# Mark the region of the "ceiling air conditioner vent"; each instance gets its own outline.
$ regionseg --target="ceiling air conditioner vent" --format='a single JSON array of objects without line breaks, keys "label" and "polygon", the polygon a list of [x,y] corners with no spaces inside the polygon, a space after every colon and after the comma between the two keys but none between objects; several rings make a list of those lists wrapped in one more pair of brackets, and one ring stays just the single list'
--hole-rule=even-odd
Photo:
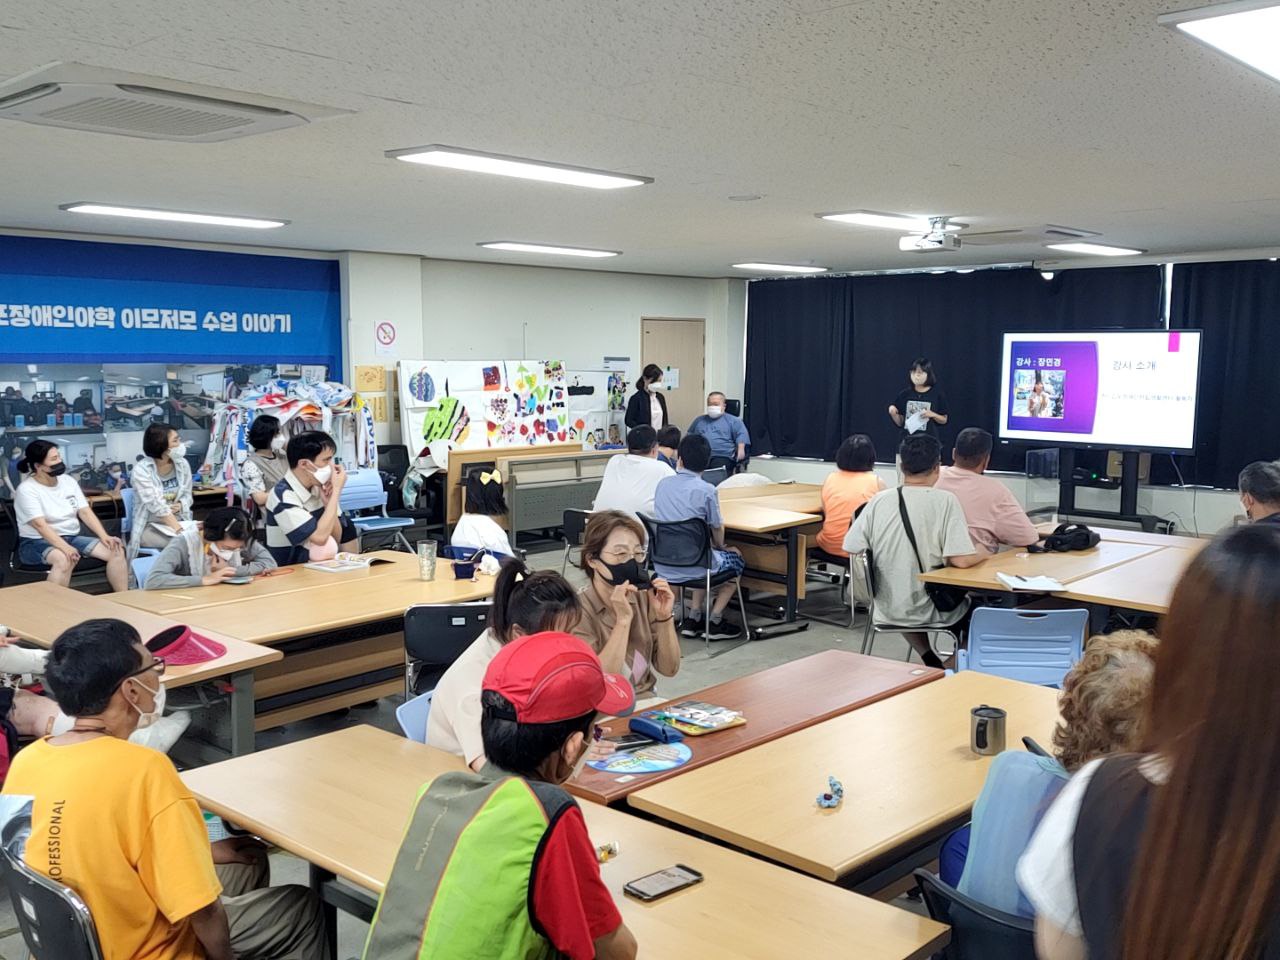
[{"label": "ceiling air conditioner vent", "polygon": [[41,83],[0,98],[0,117],[34,124],[142,138],[188,142],[216,142],[309,123],[306,117],[287,110],[201,96],[130,83]]}]

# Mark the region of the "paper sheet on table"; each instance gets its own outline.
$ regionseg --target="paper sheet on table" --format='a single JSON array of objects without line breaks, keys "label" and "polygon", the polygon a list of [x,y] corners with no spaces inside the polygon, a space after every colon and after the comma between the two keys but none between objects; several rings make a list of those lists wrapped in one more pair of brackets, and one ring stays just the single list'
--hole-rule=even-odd
[{"label": "paper sheet on table", "polygon": [[922,412],[918,412],[908,417],[905,421],[904,426],[908,433],[914,433],[922,431],[925,429],[928,421]]},{"label": "paper sheet on table", "polygon": [[1015,591],[1043,592],[1047,593],[1064,591],[1066,588],[1059,580],[1046,576],[1025,577],[997,571],[996,577],[1009,589]]}]

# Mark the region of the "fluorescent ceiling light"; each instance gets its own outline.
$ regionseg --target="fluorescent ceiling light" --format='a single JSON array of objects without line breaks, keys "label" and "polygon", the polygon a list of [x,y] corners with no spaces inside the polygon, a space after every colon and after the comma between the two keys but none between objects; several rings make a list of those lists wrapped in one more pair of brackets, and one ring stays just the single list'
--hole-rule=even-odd
[{"label": "fluorescent ceiling light", "polygon": [[589,258],[606,258],[620,255],[620,251],[612,251],[544,244],[540,244],[510,241],[480,242],[478,246],[488,249],[538,254],[571,256]]},{"label": "fluorescent ceiling light", "polygon": [[829,268],[817,266],[758,262],[733,263],[732,268],[755,272],[803,274],[817,274],[827,272]]},{"label": "fluorescent ceiling light", "polygon": [[1041,271],[1040,274],[1045,281],[1051,281],[1054,279],[1055,273],[1054,271]]},{"label": "fluorescent ceiling light", "polygon": [[[932,225],[928,216],[894,214],[863,210],[845,212],[817,214],[818,218],[831,221],[871,227],[890,229],[905,233],[926,233],[932,230]],[[946,232],[957,232],[968,225],[949,221],[945,228]]]},{"label": "fluorescent ceiling light", "polygon": [[70,212],[163,221],[169,221],[257,229],[269,229],[285,226],[289,221],[167,210],[155,208],[119,206],[94,202],[82,201],[61,205],[59,209]]},{"label": "fluorescent ceiling light", "polygon": [[1280,80],[1280,5],[1274,0],[1238,0],[1231,2],[1167,14],[1158,17],[1158,23],[1177,30],[1210,47],[1273,79]]},{"label": "fluorescent ceiling light", "polygon": [[386,152],[385,156],[408,162],[453,169],[599,189],[614,189],[644,185],[654,182],[651,178],[471,150],[438,144]]},{"label": "fluorescent ceiling light", "polygon": [[1144,250],[1087,242],[1068,242],[1064,243],[1045,244],[1047,248],[1065,252],[1103,256],[1119,256],[1138,255],[1146,252]]},{"label": "fluorescent ceiling light", "polygon": [[975,268],[964,268],[962,269],[956,269],[954,272],[958,274],[970,274],[975,272]]}]

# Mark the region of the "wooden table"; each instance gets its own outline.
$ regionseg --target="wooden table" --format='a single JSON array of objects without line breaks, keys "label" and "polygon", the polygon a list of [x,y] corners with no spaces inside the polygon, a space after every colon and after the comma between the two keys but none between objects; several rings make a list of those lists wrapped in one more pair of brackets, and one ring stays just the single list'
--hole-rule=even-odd
[{"label": "wooden table", "polygon": [[1136,559],[1121,566],[1073,581],[1065,592],[1054,596],[1110,608],[1120,608],[1160,614],[1166,614],[1173,590],[1185,569],[1206,541],[1190,540],[1194,545],[1187,549],[1169,547]]},{"label": "wooden table", "polygon": [[240,586],[226,585],[116,594],[117,602],[136,608],[161,611],[192,626],[256,644],[270,644],[284,651],[284,660],[258,669],[256,679],[255,728],[261,730],[403,692],[405,664],[403,622],[405,609],[416,604],[452,604],[486,599],[492,593],[494,577],[480,576],[474,581],[453,579],[449,564],[440,562],[434,582],[420,581],[416,556],[397,551],[379,551],[374,554],[392,561],[359,571],[329,574],[296,565],[291,573]]},{"label": "wooden table", "polygon": [[[684,740],[694,755],[685,765],[663,773],[622,777],[587,768],[567,787],[577,796],[601,804],[617,803],[632,793],[793,732],[941,678],[942,671],[908,663],[835,650],[829,650],[751,674],[676,699],[701,700],[743,712],[747,719],[746,725]],[[612,736],[627,730],[625,719],[605,724]]]},{"label": "wooden table", "polygon": [[[839,881],[863,892],[879,889],[935,856],[944,834],[964,822],[983,785],[991,761],[970,751],[970,709],[984,703],[1008,710],[1007,748],[1021,750],[1020,737],[1027,735],[1047,744],[1058,716],[1056,690],[967,671],[875,703],[631,794],[629,804],[658,818],[828,881]],[[846,790],[842,807],[831,810],[819,809],[814,798],[826,790],[829,774],[841,780]]]},{"label": "wooden table", "polygon": [[[582,811],[594,843],[617,841],[621,855],[602,866],[602,875],[644,956],[712,960],[824,956],[837,944],[841,955],[863,959],[926,958],[948,942],[947,928],[930,920],[772,866],[603,806],[585,804]],[[462,768],[462,759],[363,725],[185,773],[184,779],[203,807],[247,829],[312,864],[312,882],[327,900],[367,920],[390,871],[419,787],[441,773]],[[686,863],[705,874],[703,883],[650,905],[622,896],[624,883],[676,863]],[[358,888],[335,887],[335,875]]]},{"label": "wooden table", "polygon": [[1009,592],[1007,587],[995,576],[998,572],[1029,577],[1049,576],[1065,584],[1117,567],[1162,549],[1154,546],[1103,540],[1097,547],[1084,551],[1032,554],[1018,550],[1003,551],[976,566],[965,569],[946,567],[918,575],[922,581],[996,592]]},{"label": "wooden table", "polygon": [[[145,641],[179,621],[118,604],[111,598],[120,595],[93,596],[44,581],[0,589],[0,604],[6,624],[23,638],[47,649],[65,629],[91,618],[117,618],[133,625]],[[203,630],[199,632],[225,645],[228,653],[219,659],[196,665],[167,667],[163,682],[171,689],[228,678],[229,683],[226,724],[229,728],[230,754],[235,755],[251,752],[254,747],[254,669],[283,660],[282,651],[249,643],[217,631]],[[217,749],[228,738],[220,735],[224,720],[217,708],[195,713],[185,741],[197,741]],[[197,753],[209,753],[191,744]]]}]

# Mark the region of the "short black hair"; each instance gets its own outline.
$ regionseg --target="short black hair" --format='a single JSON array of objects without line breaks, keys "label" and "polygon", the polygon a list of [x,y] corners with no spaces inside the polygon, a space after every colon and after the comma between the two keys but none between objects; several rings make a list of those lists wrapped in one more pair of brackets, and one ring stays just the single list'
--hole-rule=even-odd
[{"label": "short black hair", "polygon": [[482,475],[489,475],[491,471],[475,468],[467,476],[465,484],[465,502],[464,511],[469,514],[492,516],[505,515],[508,511],[502,483],[491,475],[488,483],[483,482]]},{"label": "short black hair", "polygon": [[570,612],[578,614],[580,610],[578,596],[572,585],[554,570],[531,571],[522,561],[513,558],[504,562],[494,584],[492,608],[490,616],[490,629],[499,643],[511,642],[513,628],[517,626],[529,634],[555,629],[560,618]]},{"label": "short black hair", "polygon": [[1241,472],[1238,479],[1239,493],[1249,495],[1259,502],[1270,504],[1280,504],[1280,462],[1257,461],[1246,466]]},{"label": "short black hair", "polygon": [[327,450],[336,452],[337,448],[334,439],[327,433],[322,431],[308,430],[293,436],[288,442],[286,450],[287,458],[290,468],[296,467],[302,460],[310,460],[314,462],[321,454]]},{"label": "short black hair", "polygon": [[30,442],[26,447],[23,454],[23,458],[18,465],[19,472],[34,474],[36,466],[43,464],[51,451],[57,448],[57,444],[47,440],[37,439]]},{"label": "short black hair", "polygon": [[711,453],[709,441],[704,437],[698,434],[689,434],[680,441],[678,448],[679,459],[685,469],[698,473],[705,471],[709,464]]},{"label": "short black hair", "polygon": [[253,525],[248,513],[240,507],[221,507],[210,512],[205,519],[202,532],[203,539],[208,542],[215,542],[227,537],[246,542],[253,538]]},{"label": "short black hair", "polygon": [[682,435],[680,429],[675,426],[667,426],[657,432],[657,442],[659,446],[675,449],[679,446]]},{"label": "short black hair", "polygon": [[158,459],[164,456],[170,445],[170,434],[177,432],[174,428],[166,424],[158,423],[152,423],[145,429],[143,437],[142,448],[145,455],[153,459]]},{"label": "short black hair", "polygon": [[925,357],[917,357],[912,362],[909,368],[908,373],[912,372],[917,369],[924,371],[926,375],[926,386],[931,387],[936,384],[936,375],[931,360]]},{"label": "short black hair", "polygon": [[839,470],[850,472],[866,472],[872,470],[876,461],[876,452],[873,442],[867,434],[854,434],[847,438],[841,445],[836,455],[836,465]]},{"label": "short black hair", "polygon": [[908,436],[902,440],[899,449],[899,455],[902,470],[905,475],[917,476],[927,474],[939,466],[941,457],[941,447],[938,439],[926,433],[917,433]]},{"label": "short black hair", "polygon": [[595,718],[595,711],[571,720],[542,724],[526,724],[508,718],[514,715],[514,706],[497,691],[483,690],[481,697],[482,712],[481,723],[482,741],[486,758],[500,769],[527,778],[537,778],[539,768],[547,759],[560,750],[573,734],[580,733],[586,736]]},{"label": "short black hair", "polygon": [[954,446],[954,454],[956,463],[962,466],[968,467],[977,465],[990,454],[993,448],[993,436],[984,429],[976,427],[970,427],[961,430],[956,439]]},{"label": "short black hair", "polygon": [[627,447],[629,453],[642,454],[649,454],[657,444],[657,433],[651,425],[640,425],[629,430],[627,436]]},{"label": "short black hair", "polygon": [[265,450],[270,448],[273,439],[279,431],[280,423],[278,418],[269,414],[260,414],[253,419],[248,433],[247,442],[252,450]]},{"label": "short black hair", "polygon": [[106,618],[88,620],[67,629],[53,642],[45,669],[45,679],[58,705],[65,714],[72,716],[93,716],[105,710],[113,695],[125,678],[142,667],[143,659],[137,647],[142,641],[135,628],[122,620]]}]

